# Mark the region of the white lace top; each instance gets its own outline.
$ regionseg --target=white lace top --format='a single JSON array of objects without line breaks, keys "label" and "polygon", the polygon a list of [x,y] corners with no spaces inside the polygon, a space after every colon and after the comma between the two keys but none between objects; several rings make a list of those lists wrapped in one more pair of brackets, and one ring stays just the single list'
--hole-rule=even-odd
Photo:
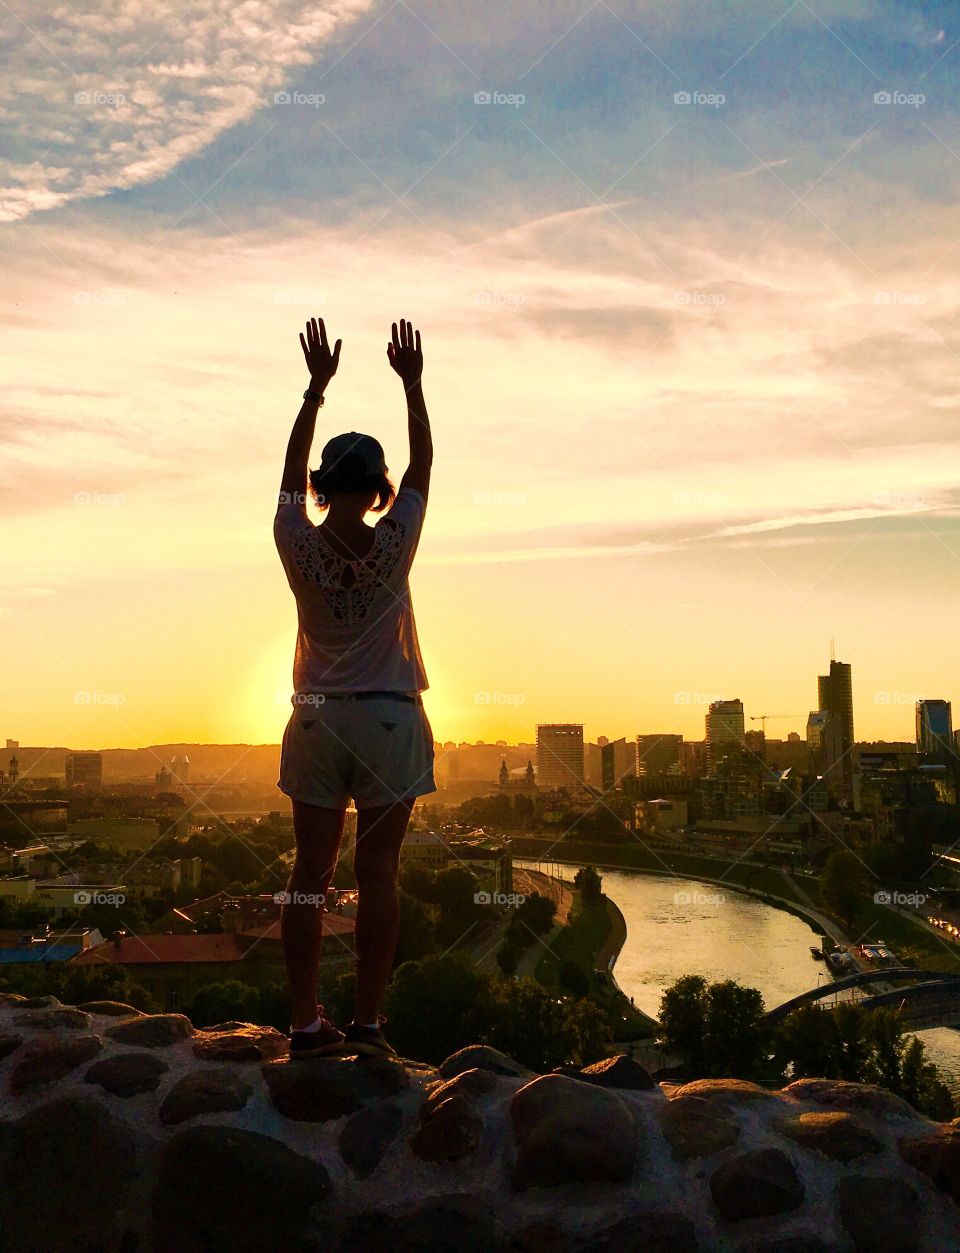
[{"label": "white lace top", "polygon": [[371,690],[419,692],[428,686],[418,644],[408,581],[425,514],[425,502],[418,490],[401,488],[389,512],[376,522],[372,547],[365,557],[352,561],[331,549],[319,528],[311,523],[302,504],[282,504],[274,520],[274,536],[287,579],[297,601],[298,629],[293,678],[295,693],[342,692]]}]

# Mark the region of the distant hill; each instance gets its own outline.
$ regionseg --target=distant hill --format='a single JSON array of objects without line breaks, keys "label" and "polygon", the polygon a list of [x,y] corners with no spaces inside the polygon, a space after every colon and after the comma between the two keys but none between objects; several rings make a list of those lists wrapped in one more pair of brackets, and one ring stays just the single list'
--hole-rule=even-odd
[{"label": "distant hill", "polygon": [[[103,777],[106,784],[152,780],[163,763],[168,766],[175,756],[187,756],[190,761],[190,779],[195,782],[201,780],[221,780],[225,784],[275,782],[279,763],[280,744],[225,744],[171,743],[132,749],[120,748],[103,749]],[[17,751],[21,775],[47,776],[64,774],[67,747],[41,747],[21,746]],[[5,769],[7,762],[5,753],[0,765]]]}]

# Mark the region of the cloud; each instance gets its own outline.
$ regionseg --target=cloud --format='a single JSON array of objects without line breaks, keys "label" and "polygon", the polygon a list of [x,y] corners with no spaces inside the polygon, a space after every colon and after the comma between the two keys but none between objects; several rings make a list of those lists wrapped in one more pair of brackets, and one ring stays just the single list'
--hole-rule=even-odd
[{"label": "cloud", "polygon": [[8,155],[0,163],[0,221],[14,221],[67,203],[153,182],[205,149],[214,138],[269,104],[292,70],[311,63],[322,45],[373,7],[372,0],[328,0],[322,6],[302,0],[276,0],[239,6],[224,2],[185,8],[174,0],[158,0],[147,7],[133,0],[90,0],[58,7],[54,21],[38,8],[27,7],[23,16],[4,4],[0,24],[6,49],[0,112]]}]

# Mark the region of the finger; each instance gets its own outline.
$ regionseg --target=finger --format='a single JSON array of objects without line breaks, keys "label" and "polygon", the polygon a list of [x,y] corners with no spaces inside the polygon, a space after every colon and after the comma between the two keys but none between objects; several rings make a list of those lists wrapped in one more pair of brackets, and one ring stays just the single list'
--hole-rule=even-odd
[{"label": "finger", "polygon": [[319,329],[320,343],[324,348],[328,348],[328,342],[323,319],[319,319]]},{"label": "finger", "polygon": [[400,346],[400,341],[398,333],[398,327],[395,321],[392,325],[392,343],[394,350],[398,350]]},{"label": "finger", "polygon": [[422,351],[421,346],[421,338],[419,330],[416,330],[415,335],[415,345],[416,351],[419,355]]},{"label": "finger", "polygon": [[342,342],[342,340],[338,339],[335,344],[333,354],[332,367],[335,373],[338,366]]},{"label": "finger", "polygon": [[319,337],[316,318],[311,318],[311,328],[312,332],[311,341],[315,348],[319,341]]},{"label": "finger", "polygon": [[308,354],[308,349],[306,340],[303,333],[300,333],[299,337],[301,345],[305,358],[307,358]]}]

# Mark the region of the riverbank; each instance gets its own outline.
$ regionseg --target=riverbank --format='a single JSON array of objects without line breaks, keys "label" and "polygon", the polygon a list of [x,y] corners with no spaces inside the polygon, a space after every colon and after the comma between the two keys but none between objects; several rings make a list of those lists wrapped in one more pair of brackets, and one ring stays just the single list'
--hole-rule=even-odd
[{"label": "riverbank", "polygon": [[550,837],[512,836],[510,848],[514,857],[531,861],[539,860],[574,865],[593,865],[600,869],[632,871],[670,877],[694,878],[748,891],[776,893],[800,907],[809,904],[809,897],[785,872],[764,863],[688,852],[675,845],[654,846],[649,844],[559,840]]},{"label": "riverbank", "polygon": [[627,937],[627,923],[618,906],[604,894],[598,902],[587,904],[575,891],[573,905],[564,924],[558,926],[526,951],[515,973],[519,976],[532,976],[545,987],[554,992],[577,991],[596,1000],[621,1019],[620,1039],[647,1038],[656,1032],[657,1022],[634,1005],[613,976],[613,967]]},{"label": "riverbank", "polygon": [[[548,860],[560,865],[593,865],[600,871],[618,871],[668,879],[673,878],[703,882],[757,899],[776,908],[783,909],[804,921],[818,937],[827,936],[841,945],[853,944],[837,921],[809,904],[810,897],[804,892],[804,900],[800,900],[800,890],[784,872],[767,867],[759,867],[774,874],[792,895],[783,895],[758,886],[752,887],[735,881],[725,872],[719,876],[699,871],[645,867],[606,862],[594,859],[585,861],[575,859],[564,847],[559,856],[555,845]],[[516,854],[524,860],[537,860],[519,849]],[[625,923],[624,936],[620,943],[621,948],[625,938]],[[737,863],[723,863],[732,867]]]}]

